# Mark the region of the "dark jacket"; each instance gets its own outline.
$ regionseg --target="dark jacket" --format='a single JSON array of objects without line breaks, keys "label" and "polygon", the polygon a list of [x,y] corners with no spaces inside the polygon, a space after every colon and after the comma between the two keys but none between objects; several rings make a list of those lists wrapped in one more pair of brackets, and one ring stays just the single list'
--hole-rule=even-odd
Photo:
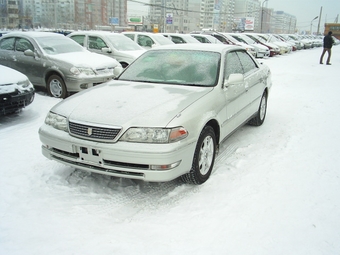
[{"label": "dark jacket", "polygon": [[334,42],[332,36],[328,34],[328,35],[325,36],[323,40],[323,46],[324,48],[328,48],[328,49],[332,48]]}]

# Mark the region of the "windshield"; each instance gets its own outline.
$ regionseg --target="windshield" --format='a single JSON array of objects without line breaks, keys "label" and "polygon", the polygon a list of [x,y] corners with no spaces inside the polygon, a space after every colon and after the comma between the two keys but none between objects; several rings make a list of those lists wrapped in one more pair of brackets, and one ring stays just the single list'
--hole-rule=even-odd
[{"label": "windshield", "polygon": [[45,53],[50,55],[54,55],[73,52],[82,52],[86,51],[84,48],[70,38],[62,36],[56,38],[55,36],[48,36],[44,37],[37,37],[36,40]]},{"label": "windshield", "polygon": [[123,51],[127,51],[144,50],[141,47],[129,38],[124,35],[114,35],[114,34],[108,36],[108,39],[117,50]]},{"label": "windshield", "polygon": [[174,84],[183,85],[210,86],[214,86],[217,84],[219,73],[220,59],[221,57],[219,53],[214,52],[187,50],[165,50],[147,51],[126,69],[119,78],[119,80],[139,81],[142,82]]}]

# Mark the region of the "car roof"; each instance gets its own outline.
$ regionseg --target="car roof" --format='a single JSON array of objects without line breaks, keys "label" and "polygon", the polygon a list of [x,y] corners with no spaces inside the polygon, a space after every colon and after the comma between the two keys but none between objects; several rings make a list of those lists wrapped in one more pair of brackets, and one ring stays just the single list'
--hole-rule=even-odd
[{"label": "car roof", "polygon": [[187,44],[183,43],[185,44],[179,44],[163,45],[156,47],[158,48],[151,49],[148,51],[152,50],[177,49],[185,50],[202,51],[206,51],[217,52],[221,53],[227,50],[237,49],[240,50],[246,50],[242,47],[234,45],[220,44],[209,44],[205,43],[195,44],[195,47],[192,46],[192,44]]},{"label": "car roof", "polygon": [[47,32],[31,31],[25,32],[27,31],[20,32],[22,31],[18,31],[14,32],[11,32],[4,35],[2,37],[19,36],[26,36],[34,38],[41,37],[51,36],[60,37],[60,36],[65,37],[64,35],[52,32]]},{"label": "car roof", "polygon": [[102,36],[108,35],[119,36],[123,36],[122,34],[108,31],[75,31],[77,32],[73,32],[68,35],[72,35],[80,34],[93,35],[104,35]]}]

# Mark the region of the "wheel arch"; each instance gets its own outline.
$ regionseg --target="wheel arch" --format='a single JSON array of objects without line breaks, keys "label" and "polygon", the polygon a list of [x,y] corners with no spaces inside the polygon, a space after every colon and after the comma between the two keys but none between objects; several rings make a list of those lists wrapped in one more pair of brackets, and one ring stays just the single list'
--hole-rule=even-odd
[{"label": "wheel arch", "polygon": [[48,70],[45,75],[44,79],[45,83],[45,87],[47,87],[47,83],[49,78],[53,75],[58,75],[64,82],[66,85],[64,75],[62,73],[55,70]]},{"label": "wheel arch", "polygon": [[213,129],[215,134],[217,145],[220,143],[220,126],[217,120],[216,119],[212,119],[208,121],[205,126],[211,126]]}]

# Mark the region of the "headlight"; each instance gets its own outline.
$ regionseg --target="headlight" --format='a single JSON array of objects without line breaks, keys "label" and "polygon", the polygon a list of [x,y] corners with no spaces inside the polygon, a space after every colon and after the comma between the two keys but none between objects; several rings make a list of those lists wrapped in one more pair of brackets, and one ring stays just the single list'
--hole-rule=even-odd
[{"label": "headlight", "polygon": [[181,140],[185,138],[188,134],[187,130],[182,127],[170,128],[152,128],[134,127],[136,128],[132,128],[128,129],[120,139],[120,141],[134,142],[143,143],[169,143]]},{"label": "headlight", "polygon": [[68,132],[68,128],[67,121],[66,117],[50,112],[49,112],[45,120],[45,124],[49,125],[59,130],[61,130],[67,132]]},{"label": "headlight", "polygon": [[17,84],[20,86],[22,86],[24,88],[28,87],[30,84],[30,82],[27,78],[26,80],[18,82]]},{"label": "headlight", "polygon": [[79,74],[90,75],[95,75],[94,71],[90,68],[82,67],[72,67],[70,70],[71,73],[75,75],[81,75]]}]

